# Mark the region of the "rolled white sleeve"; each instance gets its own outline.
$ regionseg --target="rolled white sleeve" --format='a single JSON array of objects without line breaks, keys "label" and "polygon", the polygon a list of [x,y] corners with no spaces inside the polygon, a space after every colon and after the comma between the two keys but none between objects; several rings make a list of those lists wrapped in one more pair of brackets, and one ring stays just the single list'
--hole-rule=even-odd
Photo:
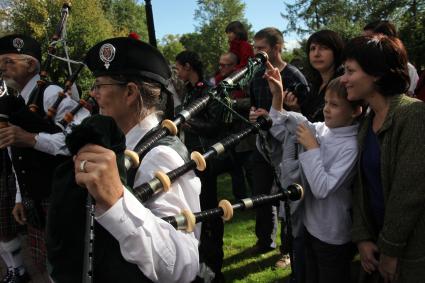
[{"label": "rolled white sleeve", "polygon": [[[193,172],[188,172],[189,176],[183,176],[173,183],[169,192],[161,194],[145,204],[141,204],[128,190],[124,190],[124,195],[114,206],[95,219],[118,240],[123,257],[128,261],[137,265],[148,278],[156,282],[191,282],[195,277],[199,268],[198,242],[193,233],[178,231],[159,217],[178,214],[184,208],[189,208],[193,211],[199,210],[199,198],[200,182]],[[175,151],[168,147],[158,146],[149,152],[144,158],[136,176],[135,185],[149,181],[155,172],[160,169],[167,172],[184,163]],[[182,182],[188,185],[183,192]],[[193,206],[192,201],[197,205]]]},{"label": "rolled white sleeve", "polygon": [[16,185],[16,192],[15,199],[15,203],[22,203],[22,197],[21,195],[19,186],[17,181],[15,181]]},{"label": "rolled white sleeve", "polygon": [[340,151],[338,158],[334,160],[329,168],[325,168],[321,153],[320,148],[316,148],[304,152],[299,155],[299,159],[305,176],[309,184],[314,197],[318,199],[325,199],[330,194],[340,187],[343,182],[347,179],[352,172],[357,159],[357,148],[347,148]]},{"label": "rolled white sleeve", "polygon": [[287,131],[292,134],[296,133],[297,126],[301,123],[309,123],[306,117],[301,114],[297,112],[293,112],[289,111],[280,112],[276,110],[272,107],[270,110],[269,115],[273,122],[272,128],[271,126],[270,130],[270,134],[278,140],[283,141]]},{"label": "rolled white sleeve", "polygon": [[40,133],[36,135],[36,144],[34,145],[34,149],[48,154],[55,155],[70,155],[70,153],[68,149],[65,144],[65,134],[62,132],[54,134],[43,133]]}]

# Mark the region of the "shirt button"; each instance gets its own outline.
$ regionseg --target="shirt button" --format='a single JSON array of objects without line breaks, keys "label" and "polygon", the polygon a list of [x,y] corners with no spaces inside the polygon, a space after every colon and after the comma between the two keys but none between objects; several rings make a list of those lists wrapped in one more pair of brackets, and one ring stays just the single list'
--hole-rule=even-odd
[{"label": "shirt button", "polygon": [[22,156],[18,156],[18,160],[22,160]]},{"label": "shirt button", "polygon": [[24,170],[22,170],[21,173],[24,174],[27,172]]},{"label": "shirt button", "polygon": [[122,223],[126,221],[126,217],[124,216],[123,215],[120,219],[121,224]]}]

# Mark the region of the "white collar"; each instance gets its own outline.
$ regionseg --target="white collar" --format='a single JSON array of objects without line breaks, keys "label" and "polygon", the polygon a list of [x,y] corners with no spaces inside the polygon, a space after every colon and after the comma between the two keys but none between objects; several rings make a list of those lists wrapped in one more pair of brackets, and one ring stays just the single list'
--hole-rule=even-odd
[{"label": "white collar", "polygon": [[153,128],[158,125],[159,121],[159,119],[156,113],[152,113],[146,117],[141,121],[134,126],[126,135],[126,147],[129,149],[133,150],[136,146],[137,144],[144,135]]},{"label": "white collar", "polygon": [[356,136],[358,132],[358,129],[359,125],[356,121],[353,125],[343,127],[333,128],[328,128],[330,132],[334,135],[336,135],[342,137]]},{"label": "white collar", "polygon": [[37,81],[40,80],[40,74],[39,76],[38,74],[33,77],[32,78],[25,86],[19,94],[20,94],[25,101],[25,103],[28,103],[29,97],[32,91],[35,87],[37,85]]}]

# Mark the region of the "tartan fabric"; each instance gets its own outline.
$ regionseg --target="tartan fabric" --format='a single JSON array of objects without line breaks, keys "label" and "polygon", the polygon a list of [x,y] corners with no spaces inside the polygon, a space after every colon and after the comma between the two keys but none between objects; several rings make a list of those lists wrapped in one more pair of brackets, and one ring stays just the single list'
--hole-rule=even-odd
[{"label": "tartan fabric", "polygon": [[[47,257],[47,253],[45,241],[45,229],[40,229],[28,224],[27,227],[27,234],[28,234],[27,238],[29,250],[32,259],[35,265],[41,272],[46,270]],[[45,218],[47,214],[48,205],[49,203],[47,199],[43,199],[41,203]]]},{"label": "tartan fabric", "polygon": [[15,237],[18,229],[18,225],[14,218],[12,214],[12,210],[15,204],[15,198],[16,192],[15,183],[15,179],[11,169],[11,164],[6,150],[2,149],[0,152],[0,167],[0,232],[0,241],[7,240]]}]

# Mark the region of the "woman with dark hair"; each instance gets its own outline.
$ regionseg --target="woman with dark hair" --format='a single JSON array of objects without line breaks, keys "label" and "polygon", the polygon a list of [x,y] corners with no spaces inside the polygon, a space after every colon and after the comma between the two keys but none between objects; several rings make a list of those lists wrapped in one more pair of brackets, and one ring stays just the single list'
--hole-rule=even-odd
[{"label": "woman with dark hair", "polygon": [[311,86],[311,90],[309,95],[300,105],[294,94],[287,95],[285,103],[292,110],[299,110],[312,122],[324,121],[323,111],[324,103],[324,96],[328,83],[333,79],[342,74],[341,64],[342,62],[342,52],[344,44],[341,38],[336,32],[329,30],[321,30],[311,35],[307,41],[306,52],[308,55],[308,65],[311,70],[311,76],[310,80]]},{"label": "woman with dark hair", "polygon": [[[181,129],[184,136],[184,143],[190,151],[204,152],[220,138],[220,134],[223,130],[221,119],[222,108],[216,101],[210,100],[204,110],[183,124]],[[213,270],[215,276],[213,282],[223,282],[224,278],[221,272],[223,260],[223,240],[224,226],[221,219],[213,219],[202,224],[201,241],[199,249],[200,251],[200,260]],[[207,95],[208,87],[207,82],[203,80],[203,72],[202,63],[197,53],[190,51],[183,51],[176,56],[176,67],[178,77],[186,83],[186,92],[183,99],[183,108],[187,107],[191,102],[202,96]],[[206,171],[196,171],[196,173],[201,180],[201,190],[200,201],[202,210],[214,208],[218,207],[217,190],[217,172],[220,167],[217,160],[207,161]]]},{"label": "woman with dark hair", "polygon": [[[421,101],[404,96],[409,84],[406,50],[399,39],[382,35],[376,35],[369,37],[356,37],[348,43],[344,52],[345,62],[345,73],[341,78],[347,89],[349,100],[364,100],[369,106],[369,110],[362,123],[358,135],[360,154],[358,165],[358,176],[354,187],[352,240],[356,243],[359,250],[363,275],[371,282],[380,282],[383,276],[384,282],[423,282],[425,275],[425,212],[424,208],[425,198],[425,176],[424,172],[425,148],[425,106]],[[371,278],[365,274],[371,274]]]},{"label": "woman with dark hair", "polygon": [[[206,94],[209,86],[203,76],[203,65],[198,54],[191,51],[183,51],[176,56],[176,63],[175,65],[178,77],[186,83],[186,88],[182,103],[183,108],[189,105],[189,103]],[[205,110],[195,117],[184,123],[183,128],[185,132],[185,145],[191,150],[195,150],[203,152],[212,144],[211,139],[215,137],[214,133],[218,130],[218,125],[214,121],[216,120],[218,112],[215,112],[211,105],[214,104],[210,102]]]},{"label": "woman with dark hair", "polygon": [[229,44],[229,51],[237,55],[238,59],[238,63],[235,67],[236,70],[242,68],[246,66],[248,62],[248,58],[253,57],[254,55],[253,49],[252,45],[248,43],[248,34],[246,29],[244,25],[239,21],[233,21],[227,25],[225,31],[228,38]]}]

